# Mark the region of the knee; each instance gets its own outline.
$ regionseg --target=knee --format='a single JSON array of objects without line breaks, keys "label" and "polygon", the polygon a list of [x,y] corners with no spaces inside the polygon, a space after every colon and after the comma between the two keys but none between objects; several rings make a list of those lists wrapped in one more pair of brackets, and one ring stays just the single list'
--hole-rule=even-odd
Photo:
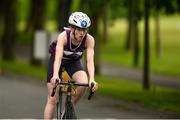
[{"label": "knee", "polygon": [[53,106],[57,104],[57,99],[54,95],[54,97],[49,96],[51,97],[48,97],[48,104],[54,105]]},{"label": "knee", "polygon": [[85,94],[86,91],[86,87],[78,87],[78,94],[82,95]]}]

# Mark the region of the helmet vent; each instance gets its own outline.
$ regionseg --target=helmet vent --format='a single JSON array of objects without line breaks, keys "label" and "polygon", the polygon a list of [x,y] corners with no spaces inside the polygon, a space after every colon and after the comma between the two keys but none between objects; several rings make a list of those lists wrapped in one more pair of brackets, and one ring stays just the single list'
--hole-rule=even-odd
[{"label": "helmet vent", "polygon": [[77,21],[73,19],[74,22],[77,23]]}]

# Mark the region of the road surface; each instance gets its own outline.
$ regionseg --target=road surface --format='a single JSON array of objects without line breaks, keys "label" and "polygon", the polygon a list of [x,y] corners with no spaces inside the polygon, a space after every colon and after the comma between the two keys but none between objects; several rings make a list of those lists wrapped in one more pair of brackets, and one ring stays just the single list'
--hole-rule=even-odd
[{"label": "road surface", "polygon": [[[43,113],[46,101],[46,85],[45,81],[36,80],[34,79],[23,76],[19,76],[10,74],[12,75],[10,75],[0,76],[0,119],[29,119],[27,118],[34,119],[42,119],[43,117]],[[108,96],[103,96],[96,93],[92,100],[90,101],[87,100],[87,96],[84,96],[75,108],[78,116],[78,118],[95,119],[93,118],[100,119],[114,119],[137,118],[135,119],[141,118],[145,118],[149,119],[156,118],[180,118],[180,116],[178,113],[174,113],[166,111],[158,110],[154,108],[147,107],[133,103],[129,103],[127,102],[114,99]]]}]

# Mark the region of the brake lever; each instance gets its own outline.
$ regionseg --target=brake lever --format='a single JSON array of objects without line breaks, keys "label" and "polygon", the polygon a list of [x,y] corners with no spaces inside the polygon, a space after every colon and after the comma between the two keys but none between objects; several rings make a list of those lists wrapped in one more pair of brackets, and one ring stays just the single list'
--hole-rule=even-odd
[{"label": "brake lever", "polygon": [[94,83],[91,83],[89,97],[88,95],[88,100],[90,100],[94,94],[94,92],[92,90],[93,86],[94,88]]},{"label": "brake lever", "polygon": [[60,80],[56,79],[55,87],[53,89],[51,95],[52,98],[55,94],[58,83],[59,85],[59,81]]}]

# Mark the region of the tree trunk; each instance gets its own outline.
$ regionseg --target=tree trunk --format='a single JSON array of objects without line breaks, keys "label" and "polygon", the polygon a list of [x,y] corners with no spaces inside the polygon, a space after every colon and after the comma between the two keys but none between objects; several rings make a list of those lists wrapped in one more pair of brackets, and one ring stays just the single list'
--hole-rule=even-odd
[{"label": "tree trunk", "polygon": [[72,1],[73,0],[61,0],[59,1],[58,14],[58,27],[59,25],[58,30],[62,31],[64,29],[62,28],[68,25],[68,20],[70,13],[70,9]]},{"label": "tree trunk", "polygon": [[91,19],[93,24],[91,26],[91,31],[90,31],[92,35],[95,39],[96,43],[95,44],[95,54],[94,58],[95,62],[95,74],[98,74],[96,75],[100,74],[100,57],[98,53],[100,53],[100,46],[99,48],[100,44],[100,41],[98,31],[98,22],[99,18],[98,15],[94,14],[93,13],[92,19]]},{"label": "tree trunk", "polygon": [[145,14],[145,37],[144,41],[145,39],[144,44],[144,66],[143,81],[143,87],[145,90],[149,90],[150,86],[149,79],[149,0],[144,0]]},{"label": "tree trunk", "polygon": [[155,18],[156,16],[155,25],[155,29],[156,27],[155,31],[155,35],[156,39],[155,38],[156,42],[156,56],[159,57],[160,57],[160,36],[159,32],[160,34],[159,29],[159,0],[157,0],[156,3],[156,7]]},{"label": "tree trunk", "polygon": [[30,52],[31,58],[30,63],[34,65],[40,65],[41,63],[41,61],[35,58],[34,57],[34,35],[36,30],[42,30],[44,25],[45,19],[45,1],[43,0],[32,0],[31,3],[32,1],[31,6],[31,11],[28,25],[29,27],[28,26],[29,30],[27,31],[31,32],[31,47]]},{"label": "tree trunk", "polygon": [[128,0],[128,8],[129,12],[128,13],[128,26],[127,37],[125,45],[125,50],[129,50],[131,48],[132,36],[132,31],[133,17],[133,0]]},{"label": "tree trunk", "polygon": [[136,23],[134,25],[134,31],[133,29],[134,36],[133,34],[134,40],[133,39],[134,43],[134,63],[133,61],[134,65],[133,63],[134,67],[137,67],[138,66],[139,56],[139,38],[138,25],[137,20]]},{"label": "tree trunk", "polygon": [[14,47],[16,38],[16,32],[17,34],[16,27],[16,14],[15,10],[16,12],[15,5],[16,1],[14,0],[9,0],[7,1],[3,1],[3,6],[2,6],[4,18],[4,33],[2,39],[2,59],[6,60],[10,60],[11,61],[15,59]]},{"label": "tree trunk", "polygon": [[0,47],[0,52],[2,48],[2,45],[3,47],[1,40],[2,42],[2,38],[4,27],[4,20],[5,22],[4,17],[4,13],[5,5],[4,5],[6,0],[1,0],[0,9],[0,32],[1,30],[0,37],[0,44],[1,42]]},{"label": "tree trunk", "polygon": [[138,33],[139,35],[138,28],[138,13],[139,3],[137,1],[133,1],[133,25],[132,30],[133,28],[132,32],[133,32],[132,38],[133,36],[133,45],[134,51],[133,49],[134,55],[133,53],[134,57],[133,63],[134,67],[137,67],[138,66],[139,56],[139,37]]},{"label": "tree trunk", "polygon": [[109,5],[106,1],[104,4],[105,4],[103,10],[104,8],[104,14],[102,14],[103,24],[103,30],[102,39],[104,44],[106,44],[108,40],[108,19],[109,9]]}]

